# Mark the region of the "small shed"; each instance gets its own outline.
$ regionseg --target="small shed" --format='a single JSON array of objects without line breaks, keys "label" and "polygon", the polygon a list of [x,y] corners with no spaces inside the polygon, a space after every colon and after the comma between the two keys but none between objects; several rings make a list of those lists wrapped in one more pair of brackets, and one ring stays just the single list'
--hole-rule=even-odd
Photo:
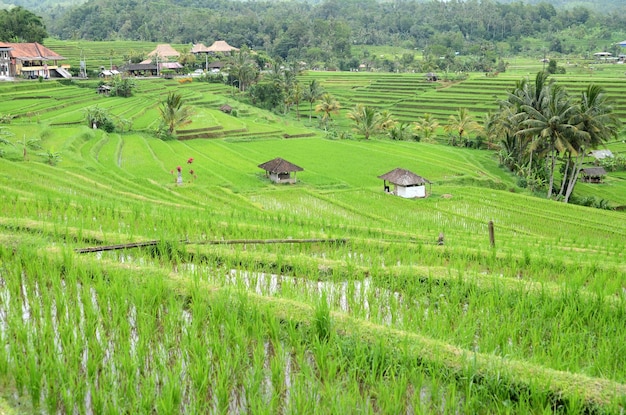
[{"label": "small shed", "polygon": [[[393,170],[378,177],[378,178],[383,179],[385,192],[390,193],[405,198],[423,198],[427,196],[426,185],[432,183],[424,178],[408,170],[400,168],[397,168]],[[393,192],[387,183],[388,182],[394,185]]]},{"label": "small shed", "polygon": [[276,183],[289,183],[291,184],[296,183],[296,172],[304,170],[300,167],[281,158],[276,158],[261,164],[258,167],[266,171],[266,177]]},{"label": "small shed", "polygon": [[584,168],[580,170],[582,182],[593,183],[601,183],[604,177],[607,173],[603,167],[587,167],[589,168]]},{"label": "small shed", "polygon": [[110,95],[111,87],[108,85],[106,85],[102,84],[104,85],[99,85],[97,89],[97,93],[103,95]]},{"label": "small shed", "polygon": [[438,81],[438,77],[436,73],[430,72],[425,75],[427,81],[432,82],[434,82]]},{"label": "small shed", "polygon": [[229,114],[231,113],[233,109],[230,105],[226,104],[224,104],[219,108],[220,110],[221,111],[227,114]]}]

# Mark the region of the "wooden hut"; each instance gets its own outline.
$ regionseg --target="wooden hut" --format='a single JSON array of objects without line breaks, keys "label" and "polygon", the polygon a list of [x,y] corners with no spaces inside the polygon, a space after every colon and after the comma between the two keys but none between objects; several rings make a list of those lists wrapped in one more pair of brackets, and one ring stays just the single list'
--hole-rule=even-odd
[{"label": "wooden hut", "polygon": [[[396,169],[377,177],[384,180],[384,188],[386,192],[405,198],[422,198],[427,196],[426,185],[432,183],[424,178],[406,169],[396,168]],[[393,192],[387,183],[388,182],[394,185]]]},{"label": "wooden hut", "polygon": [[583,182],[592,183],[601,183],[604,177],[607,173],[603,167],[587,167],[589,168],[584,168],[580,170],[581,178]]},{"label": "wooden hut", "polygon": [[291,184],[296,183],[296,172],[301,171],[304,169],[281,158],[276,158],[261,164],[258,167],[266,171],[266,177],[276,183],[289,183]]}]

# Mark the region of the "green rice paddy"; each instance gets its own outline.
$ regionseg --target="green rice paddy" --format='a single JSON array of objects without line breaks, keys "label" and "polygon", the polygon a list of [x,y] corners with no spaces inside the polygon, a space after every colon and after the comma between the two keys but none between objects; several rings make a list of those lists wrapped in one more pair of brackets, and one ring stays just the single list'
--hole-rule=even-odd
[{"label": "green rice paddy", "polygon": [[[0,172],[0,409],[8,413],[509,413],[623,413],[626,402],[626,331],[622,330],[626,311],[625,223],[622,212],[594,209],[549,201],[516,187],[514,177],[498,166],[494,153],[429,143],[324,139],[324,131],[308,126],[308,105],[302,105],[303,122],[255,109],[233,100],[227,86],[156,79],[139,81],[134,97],[126,99],[97,96],[94,82],[85,85],[27,82],[0,85],[0,111],[17,117],[3,128],[14,145],[3,145]],[[317,79],[347,107],[366,97],[410,121],[428,111],[445,120],[462,102],[477,114],[495,107],[492,95],[501,95],[519,75],[489,78],[473,73],[466,81],[442,87],[412,75],[323,73],[308,72],[301,80]],[[179,133],[184,140],[164,142],[154,137],[159,102],[172,90],[180,91],[195,110],[194,122]],[[426,199],[405,200],[385,193],[379,176],[399,166],[431,180]],[[133,123],[129,133],[106,133],[81,124],[85,107],[98,105]],[[304,168],[294,185],[274,185],[257,166],[278,156]],[[577,192],[608,197],[615,204],[626,204],[623,176],[612,173],[603,185],[578,185]],[[139,242],[147,246],[79,254],[77,249]],[[43,150],[29,150],[25,161],[19,139],[40,138]],[[620,93],[619,77],[601,79],[616,98]],[[62,159],[52,166],[39,153],[57,151]],[[240,110],[237,118],[218,111],[225,102]],[[488,222],[494,222],[495,245],[490,244]],[[182,168],[183,185],[176,185],[176,167]],[[573,75],[562,80],[575,88],[579,79]],[[337,128],[349,123],[337,114]],[[621,143],[610,144],[619,153]]]}]

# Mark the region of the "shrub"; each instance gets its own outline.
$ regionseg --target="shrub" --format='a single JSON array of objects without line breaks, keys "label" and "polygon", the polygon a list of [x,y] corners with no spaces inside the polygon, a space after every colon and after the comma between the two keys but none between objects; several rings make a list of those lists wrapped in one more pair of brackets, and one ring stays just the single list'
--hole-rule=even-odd
[{"label": "shrub", "polygon": [[112,117],[106,109],[101,108],[97,106],[87,107],[85,116],[87,124],[90,128],[94,128],[101,129],[107,132],[113,132],[115,129],[115,125],[114,121]]}]

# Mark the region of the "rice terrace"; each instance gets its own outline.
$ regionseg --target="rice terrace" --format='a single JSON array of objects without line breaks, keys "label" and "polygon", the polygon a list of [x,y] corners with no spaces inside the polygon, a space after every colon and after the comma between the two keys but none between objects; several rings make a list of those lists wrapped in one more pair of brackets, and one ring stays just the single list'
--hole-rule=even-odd
[{"label": "rice terrace", "polygon": [[[497,107],[521,78],[534,79],[542,64],[527,60],[494,77],[470,72],[465,78],[432,81],[420,73],[331,72],[305,71],[297,76],[305,84],[315,80],[342,105],[325,127],[309,102],[302,101],[285,115],[263,110],[241,100],[238,85],[206,82],[186,77],[137,79],[132,96],[125,98],[96,93],[100,80],[28,80],[0,83],[0,113],[12,116],[0,126],[0,199],[0,414],[284,413],[483,414],[597,413],[623,414],[626,403],[626,172],[609,170],[600,183],[577,181],[574,196],[604,202],[597,207],[551,200],[521,183],[499,160],[497,151],[487,146],[451,146],[443,127],[462,106],[477,120]],[[348,112],[363,103],[409,124],[429,113],[440,123],[433,140],[365,139],[352,131]],[[607,91],[617,117],[626,122],[625,73],[608,63],[603,71],[574,68],[554,77],[577,97],[592,80]],[[193,111],[190,124],[180,127],[175,140],[162,140],[154,134],[161,120],[160,105],[173,92]],[[381,176],[398,168],[406,169],[427,180],[423,199],[396,197]],[[298,167],[291,184],[275,183],[261,165],[278,157]],[[85,113],[96,106],[123,123],[110,133],[87,124]],[[615,156],[626,154],[623,132],[605,145]],[[70,41],[46,44],[76,60]]]}]

